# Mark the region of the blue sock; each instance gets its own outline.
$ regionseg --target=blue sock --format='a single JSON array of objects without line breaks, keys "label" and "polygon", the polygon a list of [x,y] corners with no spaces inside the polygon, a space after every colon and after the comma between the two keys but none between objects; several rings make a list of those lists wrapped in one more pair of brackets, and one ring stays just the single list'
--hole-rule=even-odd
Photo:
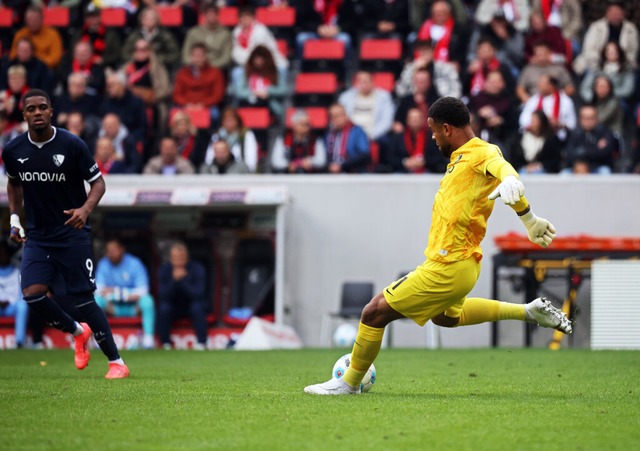
[{"label": "blue sock", "polygon": [[103,310],[97,304],[94,299],[88,299],[83,302],[81,301],[75,305],[91,329],[94,337],[99,346],[110,362],[120,358],[119,352],[114,340],[107,318]]},{"label": "blue sock", "polygon": [[73,333],[76,329],[76,325],[74,319],[64,312],[56,302],[48,297],[46,293],[29,296],[25,296],[24,299],[30,308],[37,312],[44,320],[57,329],[69,333]]}]

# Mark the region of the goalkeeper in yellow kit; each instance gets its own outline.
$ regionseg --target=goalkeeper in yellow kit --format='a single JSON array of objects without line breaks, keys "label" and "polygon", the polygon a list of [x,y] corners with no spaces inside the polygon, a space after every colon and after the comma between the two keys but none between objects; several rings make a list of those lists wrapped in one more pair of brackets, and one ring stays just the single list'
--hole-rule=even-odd
[{"label": "goalkeeper in yellow kit", "polygon": [[498,197],[513,208],[525,225],[530,241],[546,248],[555,238],[555,229],[549,221],[535,216],[524,196],[524,187],[513,168],[503,157],[499,148],[476,137],[471,129],[468,109],[460,100],[452,97],[437,99],[430,108],[428,122],[437,145],[445,157],[450,161],[435,198],[425,262],[407,275],[391,284],[369,302],[363,310],[349,368],[343,378],[305,387],[305,393],[326,395],[359,394],[361,380],[379,352],[385,326],[396,319],[410,318],[422,327],[429,320],[442,327],[455,327],[508,319],[525,321],[556,329],[568,334],[572,332],[572,325],[563,312],[542,297],[527,304],[515,304],[480,298],[465,298],[479,278],[482,254],[480,244],[485,235],[488,218]]}]

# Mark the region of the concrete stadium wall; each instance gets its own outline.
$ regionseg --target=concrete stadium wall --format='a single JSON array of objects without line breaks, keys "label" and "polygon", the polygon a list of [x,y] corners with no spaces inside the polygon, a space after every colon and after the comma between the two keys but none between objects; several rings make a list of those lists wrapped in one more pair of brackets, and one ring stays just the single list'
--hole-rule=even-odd
[{"label": "concrete stadium wall", "polygon": [[[439,185],[440,176],[372,175],[350,176],[263,176],[209,177],[200,176],[172,178],[172,186],[234,187],[276,185],[289,187],[289,201],[285,208],[286,221],[284,305],[286,314],[284,322],[294,326],[307,346],[320,346],[320,325],[324,313],[338,310],[341,283],[345,281],[373,281],[377,290],[381,290],[403,270],[411,269],[422,262],[430,224],[433,199]],[[640,236],[640,177],[622,176],[610,177],[587,176],[581,177],[541,176],[525,177],[526,194],[537,214],[552,220],[560,235],[589,234],[603,236]],[[511,231],[523,232],[524,228],[511,209],[500,202],[494,210],[483,245],[485,257],[480,280],[471,294],[484,297],[491,296],[491,256],[496,252],[493,237]],[[479,325],[451,330],[441,330],[441,345],[447,347],[481,347],[490,345],[490,325]],[[167,179],[159,177],[112,177],[107,180],[108,187],[154,186],[167,188]],[[417,326],[403,324],[401,328],[408,344],[426,342],[426,332]]]}]

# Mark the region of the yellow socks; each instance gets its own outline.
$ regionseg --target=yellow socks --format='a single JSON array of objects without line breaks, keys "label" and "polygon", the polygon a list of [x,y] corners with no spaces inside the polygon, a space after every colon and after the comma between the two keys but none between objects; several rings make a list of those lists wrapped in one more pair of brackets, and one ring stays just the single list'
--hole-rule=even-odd
[{"label": "yellow socks", "polygon": [[516,304],[481,298],[467,298],[464,303],[458,326],[473,325],[488,322],[503,320],[525,320],[525,308],[523,304]]},{"label": "yellow socks", "polygon": [[352,387],[358,387],[367,371],[377,356],[381,347],[382,340],[384,332],[384,328],[377,328],[368,326],[360,322],[358,332],[353,348],[351,362],[344,377],[345,382]]}]

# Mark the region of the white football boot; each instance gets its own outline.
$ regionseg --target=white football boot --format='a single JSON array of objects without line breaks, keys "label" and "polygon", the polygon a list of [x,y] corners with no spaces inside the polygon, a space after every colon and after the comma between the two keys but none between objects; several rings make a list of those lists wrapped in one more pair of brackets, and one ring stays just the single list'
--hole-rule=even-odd
[{"label": "white football boot", "polygon": [[361,390],[359,386],[356,388],[349,386],[342,378],[338,379],[333,379],[332,379],[324,383],[311,385],[304,388],[304,393],[319,395],[354,395],[361,394]]},{"label": "white football boot", "polygon": [[526,318],[526,322],[540,325],[541,326],[555,329],[567,334],[572,334],[572,323],[561,310],[553,306],[549,300],[544,297],[540,297],[525,305]]}]

